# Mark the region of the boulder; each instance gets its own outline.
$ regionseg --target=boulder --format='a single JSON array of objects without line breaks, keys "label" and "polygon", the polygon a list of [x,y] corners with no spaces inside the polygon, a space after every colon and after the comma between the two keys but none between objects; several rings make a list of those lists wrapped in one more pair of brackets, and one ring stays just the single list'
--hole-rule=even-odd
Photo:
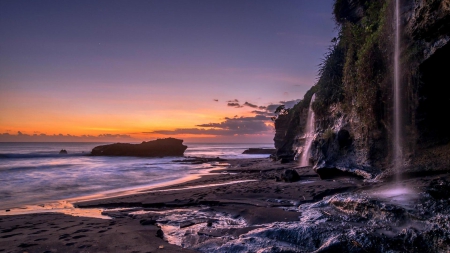
[{"label": "boulder", "polygon": [[182,144],[183,140],[172,138],[167,138],[163,139],[159,139],[138,144],[120,143],[111,144],[98,146],[92,149],[91,154],[93,156],[126,156],[149,157],[154,157],[177,156],[183,156],[184,152],[187,148],[187,146]]},{"label": "boulder", "polygon": [[59,154],[68,154],[68,153],[65,149],[61,149],[63,150],[60,150]]},{"label": "boulder", "polygon": [[250,148],[246,150],[241,154],[268,154],[270,155],[275,153],[276,151],[276,149],[259,148]]},{"label": "boulder", "polygon": [[286,182],[295,182],[300,180],[300,177],[296,170],[292,169],[285,169],[281,175],[281,179]]}]

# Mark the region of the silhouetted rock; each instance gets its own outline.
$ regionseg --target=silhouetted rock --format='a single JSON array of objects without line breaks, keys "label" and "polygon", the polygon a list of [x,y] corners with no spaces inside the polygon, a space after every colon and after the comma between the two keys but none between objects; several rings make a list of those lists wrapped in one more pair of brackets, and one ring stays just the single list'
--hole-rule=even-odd
[{"label": "silhouetted rock", "polygon": [[276,151],[276,149],[259,148],[250,148],[246,150],[241,154],[268,154],[270,155],[275,153]]},{"label": "silhouetted rock", "polygon": [[60,150],[59,154],[68,154],[68,153],[65,149],[61,149],[63,150]]},{"label": "silhouetted rock", "polygon": [[172,138],[166,138],[164,139],[158,139],[153,141],[143,142],[140,144],[118,143],[106,145],[98,146],[92,149],[91,155],[96,156],[127,156],[150,157],[180,156],[183,156],[184,152],[187,148],[187,146],[182,144],[183,140]]}]

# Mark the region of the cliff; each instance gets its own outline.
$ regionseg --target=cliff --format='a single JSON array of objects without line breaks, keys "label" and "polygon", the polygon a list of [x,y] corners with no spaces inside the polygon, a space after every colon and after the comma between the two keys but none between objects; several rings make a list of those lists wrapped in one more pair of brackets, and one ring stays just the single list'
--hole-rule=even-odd
[{"label": "cliff", "polygon": [[187,146],[182,144],[183,140],[172,138],[167,138],[163,139],[159,139],[138,144],[121,143],[117,143],[105,145],[98,146],[92,149],[91,155],[96,156],[127,156],[150,157],[180,156],[183,156],[184,152],[187,148]]},{"label": "cliff", "polygon": [[[333,40],[320,68],[318,81],[297,105],[276,118],[275,123],[276,132],[274,140],[277,151],[275,158],[290,162],[296,158],[298,147],[303,146],[302,139],[309,102],[313,93],[317,94],[313,106],[316,117],[316,133],[312,148],[311,164],[319,174],[333,173],[337,170],[354,173],[367,178],[372,178],[378,175],[388,176],[393,174],[394,161],[393,148],[393,123],[394,119],[393,88],[394,23],[395,0],[335,0],[333,13],[339,28],[339,36]],[[402,172],[406,174],[416,171],[443,170],[450,168],[450,136],[449,125],[443,121],[444,113],[450,109],[450,79],[445,71],[449,69],[450,49],[450,0],[404,0],[400,2],[401,39],[400,72],[401,134]]]}]

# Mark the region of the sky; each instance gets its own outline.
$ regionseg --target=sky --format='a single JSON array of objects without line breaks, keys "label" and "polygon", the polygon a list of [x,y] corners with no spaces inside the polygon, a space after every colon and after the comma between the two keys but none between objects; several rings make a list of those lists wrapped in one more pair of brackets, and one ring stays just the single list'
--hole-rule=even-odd
[{"label": "sky", "polygon": [[0,2],[0,141],[145,141],[160,138],[173,137],[192,142],[230,142],[271,143],[274,135],[273,123],[270,119],[277,105],[284,104],[289,107],[296,103],[317,80],[318,66],[337,32],[331,15],[333,0],[312,1],[308,0],[164,0],[127,1],[105,0],[56,1],[6,0]]}]

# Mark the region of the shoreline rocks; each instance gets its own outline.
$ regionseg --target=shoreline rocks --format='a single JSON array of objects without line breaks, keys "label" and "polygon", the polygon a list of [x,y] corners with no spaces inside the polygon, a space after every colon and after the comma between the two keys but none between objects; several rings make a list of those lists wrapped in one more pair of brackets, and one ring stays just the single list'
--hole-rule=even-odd
[{"label": "shoreline rocks", "polygon": [[187,146],[182,144],[184,140],[172,138],[166,138],[164,139],[159,139],[151,141],[143,142],[139,144],[121,143],[117,143],[105,145],[98,146],[93,148],[90,155],[95,156],[126,156],[149,157],[155,157],[178,156],[183,156],[184,152],[187,148]]},{"label": "shoreline rocks", "polygon": [[270,155],[275,153],[276,151],[276,149],[259,148],[250,148],[246,150],[241,154],[266,154]]}]

